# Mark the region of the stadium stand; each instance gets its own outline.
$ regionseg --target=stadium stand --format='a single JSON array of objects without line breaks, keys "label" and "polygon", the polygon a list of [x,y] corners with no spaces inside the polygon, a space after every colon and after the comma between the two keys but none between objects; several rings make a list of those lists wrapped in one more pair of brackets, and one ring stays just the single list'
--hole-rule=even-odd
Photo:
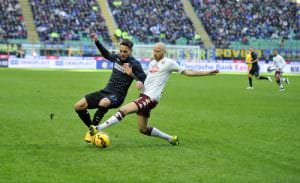
[{"label": "stadium stand", "polygon": [[95,0],[66,1],[62,0],[30,0],[32,10],[34,17],[34,19],[41,42],[42,41],[46,43],[59,43],[65,41],[75,41],[75,42],[79,40],[84,41],[89,39],[87,35],[91,32],[96,32],[100,36],[103,41],[107,43],[111,43],[111,40],[109,36],[105,21],[101,14],[101,10]]},{"label": "stadium stand", "polygon": [[150,43],[160,41],[171,44],[175,44],[184,45],[188,44],[190,45],[201,44],[200,40],[195,37],[194,30],[191,22],[187,17],[184,12],[182,2],[177,0],[164,0],[160,1],[152,0],[128,0],[124,1],[116,0],[108,0],[112,13],[120,29],[118,35],[120,37],[127,37],[132,38],[135,42],[140,43]]},{"label": "stadium stand", "polygon": [[27,37],[27,33],[26,29],[24,25],[24,18],[23,18],[21,10],[20,5],[17,0],[1,0],[0,7],[0,38],[1,42],[8,39],[24,39]]},{"label": "stadium stand", "polygon": [[271,45],[275,45],[278,47],[285,46],[284,44],[290,45],[297,44],[300,38],[299,21],[297,25],[297,7],[296,3],[289,0],[245,0],[241,1],[237,0],[190,0],[194,8],[205,27],[217,47],[225,48],[243,45],[255,44],[250,46],[259,47],[257,46],[266,47]]}]

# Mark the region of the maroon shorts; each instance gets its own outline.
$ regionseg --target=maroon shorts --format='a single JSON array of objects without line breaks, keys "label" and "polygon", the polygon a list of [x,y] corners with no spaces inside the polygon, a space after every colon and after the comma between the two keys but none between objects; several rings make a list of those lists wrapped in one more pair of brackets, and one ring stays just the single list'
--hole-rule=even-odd
[{"label": "maroon shorts", "polygon": [[153,108],[157,105],[157,102],[156,101],[152,101],[147,95],[141,94],[140,93],[140,97],[138,99],[134,100],[134,103],[138,106],[138,110],[137,114],[145,117],[148,118],[150,117],[150,113]]},{"label": "maroon shorts", "polygon": [[278,75],[282,75],[283,72],[280,70],[276,70],[275,72],[275,76]]}]

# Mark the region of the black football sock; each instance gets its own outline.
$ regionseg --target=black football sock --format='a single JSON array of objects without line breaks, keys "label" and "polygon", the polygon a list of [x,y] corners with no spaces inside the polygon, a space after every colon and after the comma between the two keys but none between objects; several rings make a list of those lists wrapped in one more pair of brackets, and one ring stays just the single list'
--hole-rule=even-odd
[{"label": "black football sock", "polygon": [[252,87],[252,79],[253,78],[249,77],[248,76],[249,86]]},{"label": "black football sock", "polygon": [[277,83],[280,87],[281,83],[280,78],[279,80],[276,80]]},{"label": "black football sock", "polygon": [[98,110],[95,112],[94,117],[92,123],[93,125],[97,126],[99,124],[103,117],[108,111],[109,110],[105,107],[101,106],[99,106]]},{"label": "black football sock", "polygon": [[82,121],[84,122],[87,127],[89,127],[91,124],[92,123],[91,120],[89,112],[86,110],[82,110],[80,111],[76,111],[76,112]]},{"label": "black football sock", "polygon": [[268,77],[263,76],[259,76],[258,79],[261,80],[268,80]]}]

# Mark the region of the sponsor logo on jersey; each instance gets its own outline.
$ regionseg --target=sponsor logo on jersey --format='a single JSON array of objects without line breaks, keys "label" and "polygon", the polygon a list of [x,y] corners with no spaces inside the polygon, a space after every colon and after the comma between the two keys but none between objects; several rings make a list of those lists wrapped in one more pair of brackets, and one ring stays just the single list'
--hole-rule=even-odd
[{"label": "sponsor logo on jersey", "polygon": [[122,65],[121,65],[117,63],[115,63],[114,66],[115,69],[123,73],[125,73],[125,71]]},{"label": "sponsor logo on jersey", "polygon": [[159,71],[159,67],[157,65],[153,65],[155,66],[152,66],[149,70],[150,73],[154,73]]}]

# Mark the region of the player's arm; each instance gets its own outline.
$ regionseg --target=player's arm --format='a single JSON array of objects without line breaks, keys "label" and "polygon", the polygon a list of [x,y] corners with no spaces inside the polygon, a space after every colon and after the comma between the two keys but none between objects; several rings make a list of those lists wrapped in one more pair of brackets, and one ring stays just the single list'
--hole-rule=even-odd
[{"label": "player's arm", "polygon": [[91,33],[91,37],[93,41],[94,41],[96,46],[100,52],[102,56],[106,59],[110,61],[114,61],[114,59],[109,51],[102,45],[98,39],[97,35],[94,32],[92,35]]},{"label": "player's arm", "polygon": [[128,65],[130,64],[124,64],[124,67],[123,65],[126,74],[130,76],[137,81],[136,84],[136,86],[138,90],[142,89],[144,85],[143,84],[146,78],[146,75],[140,63],[136,63],[131,66]]},{"label": "player's arm", "polygon": [[188,70],[184,70],[182,73],[183,75],[188,76],[204,76],[215,75],[220,72],[218,71],[220,70],[205,71],[200,71]]}]

